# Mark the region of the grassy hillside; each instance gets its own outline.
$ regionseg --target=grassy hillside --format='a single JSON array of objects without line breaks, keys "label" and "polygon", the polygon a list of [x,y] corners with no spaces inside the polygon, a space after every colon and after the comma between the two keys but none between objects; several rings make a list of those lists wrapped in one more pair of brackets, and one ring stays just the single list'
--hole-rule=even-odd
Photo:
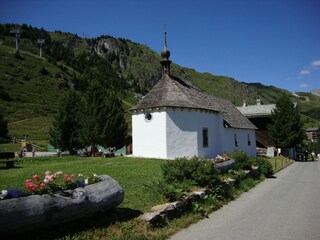
[{"label": "grassy hillside", "polygon": [[303,114],[315,119],[320,120],[320,96],[315,95],[310,93],[299,92],[295,94],[298,94],[300,97],[301,111]]},{"label": "grassy hillside", "polygon": [[71,78],[70,74],[68,70],[64,71],[45,60],[33,54],[22,51],[20,52],[21,58],[15,57],[15,49],[0,45],[0,87],[1,91],[0,102],[0,111],[4,113],[5,119],[7,119],[9,124],[9,135],[20,137],[21,134],[29,134],[29,137],[36,140],[44,140],[49,138],[47,133],[52,121],[52,116],[56,111],[59,99],[61,95],[66,89]]}]

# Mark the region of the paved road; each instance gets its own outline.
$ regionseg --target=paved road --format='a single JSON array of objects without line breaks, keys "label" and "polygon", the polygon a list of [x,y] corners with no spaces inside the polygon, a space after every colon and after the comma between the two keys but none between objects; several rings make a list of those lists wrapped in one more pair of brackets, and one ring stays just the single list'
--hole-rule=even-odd
[{"label": "paved road", "polygon": [[274,179],[268,179],[236,200],[210,215],[208,219],[203,220],[178,233],[171,238],[171,240],[208,240],[212,239],[217,240],[320,240],[320,162],[297,162],[278,173]]}]

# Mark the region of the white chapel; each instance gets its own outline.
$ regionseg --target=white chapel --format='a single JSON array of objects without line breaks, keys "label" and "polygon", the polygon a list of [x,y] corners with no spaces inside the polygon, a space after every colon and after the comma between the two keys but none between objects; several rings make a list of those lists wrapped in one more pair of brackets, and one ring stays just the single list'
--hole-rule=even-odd
[{"label": "white chapel", "polygon": [[172,159],[179,157],[190,157],[197,156],[205,158],[212,158],[217,156],[218,154],[229,153],[236,149],[240,149],[246,152],[250,156],[256,156],[256,140],[255,131],[256,127],[229,101],[215,96],[203,93],[194,87],[189,83],[170,74],[170,53],[167,47],[165,32],[165,42],[163,51],[161,53],[162,77],[149,92],[135,107],[131,109],[132,117],[132,132],[133,156],[153,158]]}]

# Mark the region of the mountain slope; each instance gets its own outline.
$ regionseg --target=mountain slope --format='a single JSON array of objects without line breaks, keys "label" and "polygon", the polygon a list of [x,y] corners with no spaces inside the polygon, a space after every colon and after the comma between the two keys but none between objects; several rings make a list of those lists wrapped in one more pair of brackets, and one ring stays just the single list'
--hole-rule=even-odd
[{"label": "mountain slope", "polygon": [[[146,46],[124,39],[119,39],[108,36],[101,36],[97,38],[81,38],[74,34],[59,31],[49,32],[29,26],[5,25],[0,25],[0,109],[9,123],[10,134],[18,136],[27,133],[32,133],[32,137],[39,139],[48,139],[48,131],[60,97],[67,89],[76,86],[81,79],[91,70],[98,71],[101,64],[110,63],[121,81],[125,82],[125,88],[119,91],[119,96],[123,101],[124,107],[128,109],[136,104],[137,99],[147,93],[161,77],[160,55]],[[274,103],[280,94],[288,91],[271,86],[266,86],[260,83],[249,83],[239,82],[229,77],[223,76],[216,76],[209,73],[201,73],[189,68],[185,68],[173,63],[172,68],[172,74],[187,80],[201,90],[229,100],[236,105],[241,105],[244,99],[249,104],[255,104],[257,98],[261,99],[262,103]],[[306,127],[315,126],[320,126],[320,97],[306,93],[298,93],[298,95],[292,95],[292,101],[300,103],[306,121]],[[24,33],[21,37],[21,58],[16,58],[13,41],[13,37],[9,30],[14,27],[21,27]],[[38,56],[38,47],[34,40],[41,37],[47,40],[43,50],[44,59]],[[41,127],[40,134],[30,127]],[[130,126],[131,117],[127,112],[126,119]]]}]

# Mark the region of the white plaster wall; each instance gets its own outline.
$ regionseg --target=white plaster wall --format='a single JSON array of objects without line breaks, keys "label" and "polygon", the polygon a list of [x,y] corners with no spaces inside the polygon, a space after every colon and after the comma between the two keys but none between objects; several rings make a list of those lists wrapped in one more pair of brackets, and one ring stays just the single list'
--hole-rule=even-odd
[{"label": "white plaster wall", "polygon": [[133,155],[136,156],[155,158],[167,158],[167,153],[166,149],[167,145],[166,140],[166,113],[163,111],[159,112],[149,112],[152,114],[152,118],[149,122],[145,118],[145,113],[140,112],[138,113],[133,113],[132,118],[132,137],[133,151]]},{"label": "white plaster wall", "polygon": [[[155,158],[173,159],[177,157],[187,157],[198,156],[206,158],[211,158],[215,157],[219,154],[230,153],[238,148],[245,151],[249,156],[256,156],[256,139],[254,130],[226,128],[223,125],[223,116],[217,113],[188,109],[174,108],[167,108],[160,111],[151,112],[152,116],[152,120],[148,122],[145,118],[145,113],[141,112],[137,113],[133,113],[132,118],[133,150],[133,155],[137,156]],[[208,128],[208,147],[203,147],[202,128]],[[237,135],[238,147],[235,146],[234,137],[235,132]],[[248,147],[248,133],[250,136],[251,145]]]},{"label": "white plaster wall", "polygon": [[[217,137],[218,131],[218,125],[219,119],[218,114],[210,112],[200,111],[185,109],[177,108],[175,109],[171,108],[167,108],[167,157],[171,159],[178,157],[187,157],[198,156],[207,158],[212,157],[218,150],[220,144]],[[208,131],[208,147],[203,148],[203,142],[202,129],[207,127]]]},{"label": "white plaster wall", "polygon": [[[256,156],[256,141],[255,130],[245,129],[241,129],[225,128],[223,136],[223,152],[230,153],[234,151],[235,149],[239,149],[244,151],[250,156]],[[236,148],[235,144],[235,140],[234,135],[235,133],[237,136],[237,141],[238,145]],[[248,143],[248,135],[249,133],[251,143],[249,147]]]}]

